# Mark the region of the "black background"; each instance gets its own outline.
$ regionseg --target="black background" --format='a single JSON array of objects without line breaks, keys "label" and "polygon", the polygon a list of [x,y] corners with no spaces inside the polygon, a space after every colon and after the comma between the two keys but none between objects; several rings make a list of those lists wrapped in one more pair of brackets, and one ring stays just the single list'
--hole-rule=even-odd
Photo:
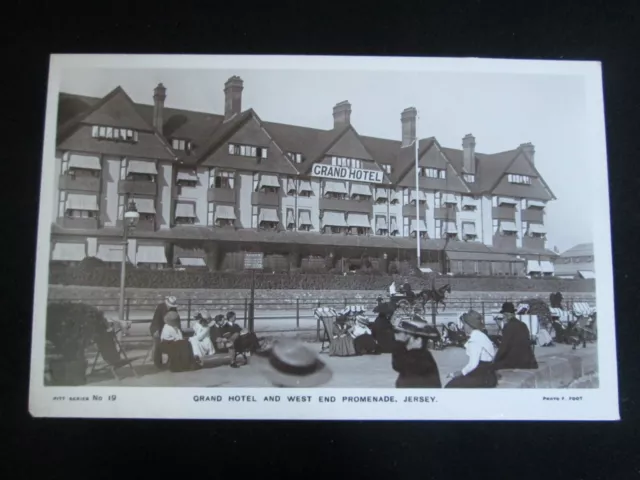
[{"label": "black background", "polygon": [[[63,478],[79,475],[93,479],[134,475],[146,477],[245,477],[271,474],[319,477],[325,469],[334,471],[330,478],[361,476],[425,479],[481,477],[489,470],[492,478],[632,479],[640,477],[637,418],[639,356],[638,311],[638,224],[640,220],[640,148],[638,43],[639,9],[634,1],[548,2],[399,2],[322,4],[318,2],[211,2],[207,8],[190,7],[188,2],[128,2],[67,2],[44,6],[31,2],[7,3],[0,20],[1,47],[0,108],[2,121],[3,235],[3,262],[11,268],[0,277],[3,291],[1,377],[0,472],[15,465],[6,478],[21,478],[36,468],[43,479]],[[615,280],[621,414],[622,423],[357,422],[268,422],[47,420],[30,418],[27,409],[32,291],[46,87],[49,53],[142,53],[383,55],[598,60],[603,62]],[[567,182],[580,183],[580,171]]]}]

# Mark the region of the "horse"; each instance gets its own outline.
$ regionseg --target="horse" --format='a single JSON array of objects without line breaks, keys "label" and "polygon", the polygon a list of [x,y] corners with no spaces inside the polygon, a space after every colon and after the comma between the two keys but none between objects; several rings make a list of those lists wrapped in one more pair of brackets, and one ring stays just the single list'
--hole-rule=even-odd
[{"label": "horse", "polygon": [[446,293],[450,294],[452,290],[450,284],[447,284],[443,286],[436,289],[435,286],[429,289],[426,288],[421,290],[417,296],[421,300],[423,308],[423,310],[428,302],[433,302],[435,305],[436,311],[438,311],[438,305],[441,304],[442,306],[442,311],[444,311],[446,307],[445,298],[446,300]]}]

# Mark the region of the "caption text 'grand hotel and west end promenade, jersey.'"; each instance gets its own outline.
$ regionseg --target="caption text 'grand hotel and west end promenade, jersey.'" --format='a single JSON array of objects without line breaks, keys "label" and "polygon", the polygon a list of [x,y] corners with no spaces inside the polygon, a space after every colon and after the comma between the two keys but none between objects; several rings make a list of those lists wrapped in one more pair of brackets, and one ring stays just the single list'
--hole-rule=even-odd
[{"label": "caption text 'grand hotel and west end promenade, jersey.'", "polygon": [[[60,92],[55,159],[45,160],[55,162],[51,261],[72,264],[93,256],[116,266],[121,260],[122,217],[132,198],[140,215],[135,236],[128,243],[128,261],[141,268],[207,267],[211,270],[242,270],[245,250],[265,252],[265,271],[285,271],[315,264],[357,268],[365,257],[383,271],[395,259],[416,263],[416,235],[421,237],[422,267],[445,273],[492,275],[541,275],[553,273],[554,252],[545,248],[545,207],[556,198],[535,165],[535,146],[514,138],[514,149],[497,153],[479,153],[474,136],[461,132],[459,146],[443,146],[434,137],[416,139],[417,110],[410,106],[400,113],[396,140],[362,136],[351,122],[352,105],[346,100],[326,109],[328,118],[333,113],[333,129],[319,129],[270,122],[251,108],[242,110],[243,80],[235,75],[219,88],[226,98],[224,113],[180,110],[164,106],[169,91],[163,84],[149,86],[149,104],[136,103],[118,86],[101,99]],[[416,195],[415,142],[417,141],[419,191]]]}]

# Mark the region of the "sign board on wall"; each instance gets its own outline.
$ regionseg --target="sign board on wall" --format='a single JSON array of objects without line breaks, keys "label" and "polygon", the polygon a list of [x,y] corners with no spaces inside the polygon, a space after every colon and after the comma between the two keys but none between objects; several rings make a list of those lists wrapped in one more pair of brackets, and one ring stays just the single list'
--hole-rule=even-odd
[{"label": "sign board on wall", "polygon": [[245,253],[244,258],[244,268],[248,270],[259,270],[263,269],[263,265],[264,253]]},{"label": "sign board on wall", "polygon": [[339,180],[354,181],[372,183],[384,183],[383,171],[378,171],[344,167],[328,165],[326,164],[317,163],[313,165],[311,175],[317,177],[329,178]]}]

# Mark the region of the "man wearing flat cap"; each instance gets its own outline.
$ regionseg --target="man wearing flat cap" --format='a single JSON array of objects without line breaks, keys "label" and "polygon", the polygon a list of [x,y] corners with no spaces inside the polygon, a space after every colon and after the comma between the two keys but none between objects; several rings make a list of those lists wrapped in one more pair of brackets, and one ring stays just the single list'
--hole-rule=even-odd
[{"label": "man wearing flat cap", "polygon": [[533,350],[532,340],[528,329],[526,325],[516,317],[516,312],[514,304],[510,302],[504,303],[500,312],[504,317],[505,325],[502,332],[502,340],[494,361],[494,367],[496,370],[505,369],[537,369],[538,365]]}]

